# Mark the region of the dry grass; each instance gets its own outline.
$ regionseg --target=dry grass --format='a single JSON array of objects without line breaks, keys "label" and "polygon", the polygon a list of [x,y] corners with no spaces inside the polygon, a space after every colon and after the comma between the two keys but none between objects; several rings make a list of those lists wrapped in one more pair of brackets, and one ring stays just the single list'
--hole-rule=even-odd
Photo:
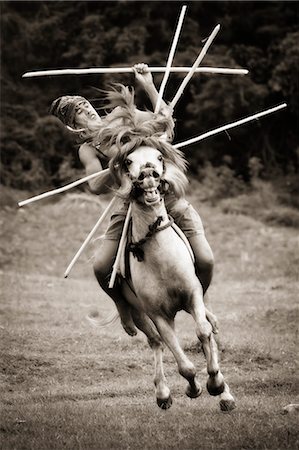
[{"label": "dry grass", "polygon": [[[76,266],[69,280],[62,279],[65,268],[100,214],[99,205],[64,196],[57,202],[41,203],[17,211],[12,202],[25,196],[10,191],[2,211],[2,231],[0,264],[1,290],[1,401],[0,448],[5,449],[190,449],[299,449],[298,416],[281,414],[282,408],[289,403],[299,403],[297,371],[298,307],[298,235],[293,228],[271,227],[244,215],[224,214],[218,209],[205,206],[200,208],[217,261],[214,282],[211,288],[212,303],[221,325],[221,363],[223,371],[237,400],[237,409],[228,415],[220,412],[217,399],[209,396],[205,390],[201,398],[192,401],[184,395],[185,381],[179,376],[171,354],[165,351],[165,371],[174,400],[172,408],[165,412],[155,405],[153,382],[153,361],[144,336],[140,334],[133,339],[124,334],[118,322],[113,328],[101,329],[91,328],[85,317],[89,313],[98,309],[100,316],[107,316],[113,307],[112,302],[100,292],[91,272],[90,261],[93,251],[91,246]],[[197,367],[199,376],[205,385],[206,374],[203,356],[198,354],[192,319],[184,313],[179,313],[176,327],[182,344]],[[191,200],[198,208],[196,191]]]}]

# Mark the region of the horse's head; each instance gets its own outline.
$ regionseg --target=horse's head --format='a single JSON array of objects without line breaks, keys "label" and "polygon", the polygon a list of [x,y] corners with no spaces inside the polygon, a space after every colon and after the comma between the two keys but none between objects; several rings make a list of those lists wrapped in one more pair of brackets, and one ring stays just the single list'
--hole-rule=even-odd
[{"label": "horse's head", "polygon": [[165,171],[165,167],[163,157],[160,151],[150,147],[142,146],[130,154],[128,156],[125,161],[127,175],[132,183],[132,194],[139,199],[138,200],[147,205],[153,205],[161,200],[162,187],[161,182],[162,177]]},{"label": "horse's head", "polygon": [[134,136],[128,143],[127,148],[123,149],[112,161],[110,167],[112,171],[121,185],[120,194],[128,198],[136,200],[148,206],[152,206],[160,202],[167,190],[171,189],[178,197],[184,195],[184,191],[187,183],[187,179],[184,173],[185,169],[185,162],[180,153],[167,142],[164,140],[149,138],[141,140],[139,138],[134,144]]}]

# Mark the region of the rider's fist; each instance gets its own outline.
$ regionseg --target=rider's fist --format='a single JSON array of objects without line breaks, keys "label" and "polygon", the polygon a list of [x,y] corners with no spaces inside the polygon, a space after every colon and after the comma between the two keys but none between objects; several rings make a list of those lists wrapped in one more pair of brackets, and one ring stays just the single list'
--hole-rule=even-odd
[{"label": "rider's fist", "polygon": [[133,70],[137,81],[142,85],[144,86],[145,85],[151,84],[153,83],[153,79],[150,71],[149,70],[148,65],[143,63],[138,63],[133,66]]}]

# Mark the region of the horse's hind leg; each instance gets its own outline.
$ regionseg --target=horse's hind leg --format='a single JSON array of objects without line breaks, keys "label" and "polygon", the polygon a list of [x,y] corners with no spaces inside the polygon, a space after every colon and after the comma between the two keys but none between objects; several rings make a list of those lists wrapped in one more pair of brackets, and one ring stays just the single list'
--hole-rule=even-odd
[{"label": "horse's hind leg", "polygon": [[218,350],[216,342],[212,333],[212,329],[210,323],[207,321],[205,308],[200,291],[193,296],[193,304],[190,311],[196,323],[196,332],[198,337],[202,344],[203,351],[207,362],[207,369],[209,376],[207,383],[207,389],[210,394],[214,396],[221,395],[220,406],[222,410],[229,410],[234,409],[235,405],[234,400],[229,391],[228,385],[224,382],[224,378],[220,370],[218,359]]},{"label": "horse's hind leg", "polygon": [[158,406],[163,409],[168,409],[172,404],[172,400],[169,388],[168,388],[163,368],[163,345],[160,337],[156,330],[151,321],[146,314],[138,311],[134,308],[132,308],[132,317],[137,328],[141,330],[147,336],[148,342],[154,353],[155,368],[154,385],[155,383],[156,398]]},{"label": "horse's hind leg", "polygon": [[156,316],[152,318],[162,338],[165,343],[169,348],[173,354],[177,362],[178,366],[179,372],[189,383],[189,384],[186,390],[186,393],[189,397],[194,398],[198,397],[201,393],[202,389],[200,385],[195,378],[196,374],[195,368],[191,361],[187,357],[183,351],[175,334],[173,327],[174,323],[173,320],[167,320],[160,316]]}]

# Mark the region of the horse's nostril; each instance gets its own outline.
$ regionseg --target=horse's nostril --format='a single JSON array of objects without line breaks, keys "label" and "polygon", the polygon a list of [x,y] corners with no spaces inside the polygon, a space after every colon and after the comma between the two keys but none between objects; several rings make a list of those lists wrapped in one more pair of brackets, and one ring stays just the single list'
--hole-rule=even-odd
[{"label": "horse's nostril", "polygon": [[159,173],[158,173],[155,171],[153,171],[153,177],[155,178],[159,178]]},{"label": "horse's nostril", "polygon": [[143,172],[139,175],[138,180],[139,181],[143,181],[145,177],[145,175]]}]

